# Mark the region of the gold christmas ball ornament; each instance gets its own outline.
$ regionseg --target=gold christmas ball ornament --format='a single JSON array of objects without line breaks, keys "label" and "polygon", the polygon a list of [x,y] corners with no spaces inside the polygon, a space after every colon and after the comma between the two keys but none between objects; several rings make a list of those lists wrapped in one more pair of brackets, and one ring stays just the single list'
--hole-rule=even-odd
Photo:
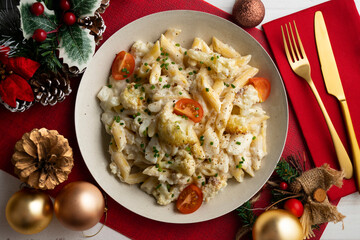
[{"label": "gold christmas ball ornament", "polygon": [[234,5],[232,14],[237,24],[244,28],[251,28],[256,26],[260,24],[264,18],[265,14],[265,8],[261,0],[237,0]]},{"label": "gold christmas ball ornament", "polygon": [[24,188],[13,195],[8,201],[6,207],[6,218],[11,227],[18,232],[24,234],[34,234],[38,233],[43,230],[48,226],[52,219],[53,215],[53,205],[51,200],[47,194],[35,190]]},{"label": "gold christmas ball ornament", "polygon": [[300,221],[292,214],[287,211],[280,209],[276,209],[274,210],[270,210],[263,213],[258,217],[253,227],[252,233],[253,235],[253,240],[303,240],[303,230]]},{"label": "gold christmas ball ornament", "polygon": [[104,213],[105,209],[105,203],[104,198],[101,192],[97,187],[90,183],[81,181],[70,183],[63,188],[56,197],[54,205],[55,214],[59,221],[66,227],[73,230],[81,231],[89,229],[98,223]]}]

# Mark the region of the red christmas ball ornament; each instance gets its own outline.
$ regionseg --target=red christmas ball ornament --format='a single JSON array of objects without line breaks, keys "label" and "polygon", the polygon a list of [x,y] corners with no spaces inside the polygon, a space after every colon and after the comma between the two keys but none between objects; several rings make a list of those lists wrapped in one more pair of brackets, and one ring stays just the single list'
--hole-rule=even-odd
[{"label": "red christmas ball ornament", "polygon": [[32,36],[34,40],[38,42],[41,42],[45,41],[47,37],[47,33],[42,29],[36,29],[33,34],[33,36]]},{"label": "red christmas ball ornament", "polygon": [[287,190],[288,188],[288,184],[285,182],[281,182],[279,185],[280,189],[283,190]]},{"label": "red christmas ball ornament", "polygon": [[70,12],[66,12],[64,15],[63,20],[64,23],[69,26],[73,25],[76,21],[76,15],[75,17],[74,13]]},{"label": "red christmas ball ornament", "polygon": [[70,1],[68,0],[61,0],[60,3],[60,8],[64,11],[68,11],[71,7]]},{"label": "red christmas ball ornament", "polygon": [[297,217],[301,217],[303,213],[304,209],[303,204],[297,199],[290,199],[286,201],[284,205],[284,209],[290,212],[296,216]]},{"label": "red christmas ball ornament", "polygon": [[33,14],[37,16],[41,15],[42,13],[43,15],[44,10],[44,6],[39,2],[34,2],[36,3],[32,4],[31,9],[30,9]]}]

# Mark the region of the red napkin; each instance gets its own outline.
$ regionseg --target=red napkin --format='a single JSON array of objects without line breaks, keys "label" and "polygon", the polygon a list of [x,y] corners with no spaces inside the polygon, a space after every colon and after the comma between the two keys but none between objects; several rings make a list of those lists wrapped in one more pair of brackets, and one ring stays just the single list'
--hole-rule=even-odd
[{"label": "red napkin", "polygon": [[[70,145],[73,149],[75,165],[68,180],[48,193],[54,197],[68,183],[81,180],[91,182],[97,185],[84,163],[77,144],[74,125],[74,110],[76,95],[80,79],[71,79],[73,93],[62,102],[52,107],[44,107],[39,103],[23,113],[11,113],[0,105],[0,144],[2,151],[0,151],[0,168],[14,175],[13,166],[10,161],[16,141],[20,139],[24,133],[36,128],[44,127],[50,129],[56,129],[69,140]],[[173,224],[163,223],[144,218],[124,208],[108,196],[108,217],[106,225],[132,239],[234,239],[235,235],[241,224],[235,210],[221,217],[205,222],[190,224]],[[232,19],[230,15],[200,0],[169,0],[165,1],[159,0],[148,1],[140,0],[135,1],[129,0],[122,1],[112,0],[109,7],[102,16],[107,26],[103,42],[110,36],[126,24],[143,16],[160,11],[179,9],[186,9],[202,11],[217,15],[229,20]],[[297,122],[290,107],[290,116],[287,142],[284,152],[284,156],[299,152],[307,151]],[[253,36],[267,49],[267,44],[262,32],[255,28],[247,30]],[[320,230],[316,230],[317,240],[326,226],[322,225]]]},{"label": "red napkin", "polygon": [[[295,20],[307,56],[311,66],[311,72],[312,78],[336,129],[341,139],[351,158],[351,154],[346,133],[346,127],[343,120],[340,106],[336,98],[331,95],[327,94],[320,67],[315,43],[314,26],[314,15],[316,11],[321,10],[324,16],[333,50],[355,130],[358,139],[360,140],[360,106],[358,102],[360,83],[360,68],[358,64],[360,60],[360,18],[353,0],[333,0],[290,15],[273,21],[263,25],[265,33],[284,81],[286,88],[314,162],[316,166],[320,166],[325,163],[329,163],[331,167],[339,169],[337,159],[330,134],[324,118],[313,94],[310,88],[305,81],[294,74],[289,65],[286,58],[283,47],[283,43],[280,26]],[[336,199],[347,195],[356,191],[354,178],[349,180],[344,180],[343,188],[332,187],[328,193],[330,199]]]}]

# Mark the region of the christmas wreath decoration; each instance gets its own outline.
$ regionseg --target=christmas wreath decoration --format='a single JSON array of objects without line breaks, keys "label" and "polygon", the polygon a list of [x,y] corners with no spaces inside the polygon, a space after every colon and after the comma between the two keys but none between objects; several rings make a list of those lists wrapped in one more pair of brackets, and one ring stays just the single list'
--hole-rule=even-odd
[{"label": "christmas wreath decoration", "polygon": [[70,82],[69,78],[82,73],[95,52],[95,47],[101,39],[106,27],[100,14],[108,7],[110,0],[19,0],[15,7],[0,10],[0,102],[8,109],[13,112],[20,112],[24,111],[37,102],[43,105],[53,105],[64,100],[71,92]]}]

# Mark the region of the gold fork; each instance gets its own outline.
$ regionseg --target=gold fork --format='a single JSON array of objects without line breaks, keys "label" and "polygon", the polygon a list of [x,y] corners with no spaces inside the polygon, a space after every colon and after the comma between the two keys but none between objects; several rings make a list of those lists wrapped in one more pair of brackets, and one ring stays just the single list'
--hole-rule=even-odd
[{"label": "gold fork", "polygon": [[[348,179],[352,177],[353,173],[353,167],[349,157],[334,127],[323,103],[313,82],[311,78],[310,69],[310,65],[303,47],[296,25],[295,21],[293,21],[295,31],[296,35],[295,39],[293,31],[290,21],[289,24],[289,30],[287,24],[285,24],[286,36],[282,25],[281,28],[284,45],[286,56],[290,65],[292,69],[297,75],[306,80],[312,91],[320,107],[326,121],[335,149],[341,170],[344,171],[345,178]],[[290,47],[290,51],[289,52],[288,43]]]}]

